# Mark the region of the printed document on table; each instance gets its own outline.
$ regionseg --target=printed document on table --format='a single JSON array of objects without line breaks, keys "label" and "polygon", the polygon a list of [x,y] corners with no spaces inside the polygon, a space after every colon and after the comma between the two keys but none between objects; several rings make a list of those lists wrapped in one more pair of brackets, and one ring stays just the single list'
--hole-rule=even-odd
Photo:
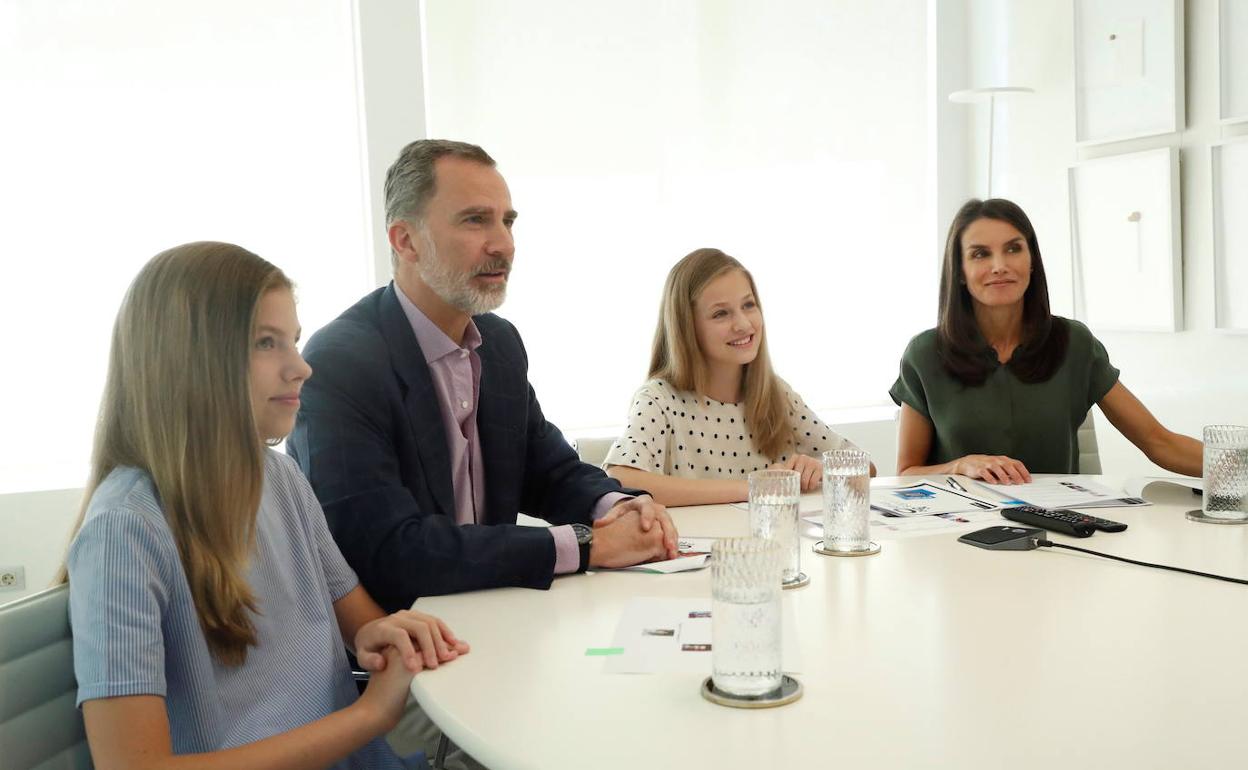
[{"label": "printed document on table", "polygon": [[715,538],[691,538],[687,537],[680,539],[678,546],[679,556],[673,559],[639,564],[618,569],[622,571],[632,571],[663,574],[669,574],[688,571],[696,571],[709,565],[711,545]]},{"label": "printed document on table", "polygon": [[[712,639],[711,599],[704,597],[675,598],[633,597],[625,607],[616,630],[612,646],[623,651],[605,659],[604,670],[608,673],[677,673],[710,674]],[[802,666],[797,624],[791,602],[782,602],[781,658],[783,670],[788,673],[800,673]]]},{"label": "printed document on table", "polygon": [[681,538],[678,545],[679,556],[674,559],[650,562],[619,568],[593,568],[592,572],[611,571],[632,571],[659,574],[669,574],[699,570],[709,566],[710,550],[715,538]]},{"label": "printed document on table", "polygon": [[992,510],[903,517],[872,510],[869,521],[871,537],[877,540],[897,540],[937,534],[962,534],[986,525],[1009,523],[1001,517],[999,509]]},{"label": "printed document on table", "polygon": [[674,559],[650,562],[610,570],[606,568],[593,568],[593,572],[610,571],[630,571],[661,574],[671,574],[681,572],[701,570],[709,565],[710,554],[706,553],[695,553],[697,554],[681,555]]},{"label": "printed document on table", "polygon": [[[803,493],[800,498],[799,509],[800,514],[820,513],[823,509],[822,491]],[[748,511],[749,508],[748,501],[742,501],[729,504],[733,507],[742,510]]]},{"label": "printed document on table", "polygon": [[701,537],[681,537],[678,542],[678,551],[683,556],[699,554],[710,554],[712,545],[717,538]]},{"label": "printed document on table", "polygon": [[[872,509],[869,514],[870,540],[899,540],[938,534],[958,535],[986,525],[1009,523],[1000,516],[999,508],[990,510],[980,510],[959,513],[901,516]],[[822,515],[805,515],[803,519],[813,525],[806,534],[810,537],[822,538]]]},{"label": "printed document on table", "polygon": [[[978,496],[975,492],[964,489],[956,489],[941,482],[924,479],[912,484],[900,486],[883,486],[872,480],[870,499],[872,508],[904,516],[919,516],[943,513],[973,512],[979,510],[992,510],[1001,506],[994,496]],[[823,510],[822,491],[802,494],[799,509],[800,515],[821,514]],[[748,511],[748,502],[733,503],[733,507]]]},{"label": "printed document on table", "polygon": [[920,516],[993,510],[1000,507],[998,502],[976,496],[970,493],[925,480],[919,483],[896,487],[872,487],[870,493],[871,508],[876,511],[901,516]]},{"label": "printed document on table", "polygon": [[1123,490],[1115,489],[1081,476],[1047,476],[1033,475],[1031,483],[1005,485],[977,482],[983,487],[1007,500],[1012,499],[1048,509],[1118,507],[1151,505],[1145,499],[1127,495]]}]

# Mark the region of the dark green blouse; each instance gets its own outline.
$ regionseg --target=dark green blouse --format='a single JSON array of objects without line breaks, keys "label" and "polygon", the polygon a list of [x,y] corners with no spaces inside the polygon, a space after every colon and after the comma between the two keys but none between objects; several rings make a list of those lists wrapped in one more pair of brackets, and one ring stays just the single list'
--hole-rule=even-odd
[{"label": "dark green blouse", "polygon": [[1021,461],[1033,473],[1078,473],[1077,431],[1091,406],[1099,401],[1118,380],[1119,372],[1110,362],[1105,348],[1081,322],[1055,317],[1055,322],[1068,324],[1070,332],[1066,357],[1048,381],[1023,384],[1007,366],[996,363],[995,353],[987,352],[996,366],[981,386],[964,386],[944,369],[938,354],[936,329],[930,329],[913,338],[903,354],[899,376],[889,394],[898,405],[905,403],[929,419],[935,429],[927,464],[941,464],[969,454],[1005,455]]}]

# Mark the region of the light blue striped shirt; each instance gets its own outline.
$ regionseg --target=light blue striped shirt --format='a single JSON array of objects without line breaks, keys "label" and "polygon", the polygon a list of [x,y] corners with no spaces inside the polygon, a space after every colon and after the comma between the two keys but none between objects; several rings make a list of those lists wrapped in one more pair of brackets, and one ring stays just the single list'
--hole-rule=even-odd
[{"label": "light blue striped shirt", "polygon": [[[357,698],[332,604],[357,586],[357,577],[344,560],[327,529],[324,515],[311,489],[291,459],[270,450],[265,452],[265,485],[257,517],[256,546],[247,577],[260,611],[254,618],[258,641],[241,667],[223,666],[212,657],[200,626],[181,561],[151,478],[135,468],[116,468],[97,489],[69,552],[70,604],[79,704],[89,699],[145,694],[164,696],[175,754],[207,752],[243,745],[297,728],[352,703]],[[380,737],[335,767],[380,769],[403,766]]]}]

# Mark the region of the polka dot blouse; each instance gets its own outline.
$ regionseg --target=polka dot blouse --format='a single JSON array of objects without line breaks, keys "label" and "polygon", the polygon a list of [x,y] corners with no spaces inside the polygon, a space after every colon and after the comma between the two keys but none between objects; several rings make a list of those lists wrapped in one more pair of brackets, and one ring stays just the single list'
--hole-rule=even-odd
[{"label": "polka dot blouse", "polygon": [[[765,468],[774,462],[788,461],[789,454],[773,459],[760,454],[744,418],[744,404],[723,403],[691,392],[676,390],[664,380],[656,378],[646,382],[635,394],[624,434],[612,445],[604,465],[620,465],[677,477],[707,479],[727,478],[744,479],[748,473]],[[816,417],[800,397],[782,381],[793,432],[794,446],[797,453],[817,458],[826,450],[855,447]]]}]

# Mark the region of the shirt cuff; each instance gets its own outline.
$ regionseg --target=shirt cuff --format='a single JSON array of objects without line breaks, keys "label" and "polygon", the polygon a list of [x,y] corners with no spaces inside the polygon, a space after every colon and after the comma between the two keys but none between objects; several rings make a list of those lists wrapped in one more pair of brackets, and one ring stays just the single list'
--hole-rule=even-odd
[{"label": "shirt cuff", "polygon": [[[574,531],[570,525],[552,526],[548,530],[553,537],[556,551],[556,559],[554,569],[555,575],[574,573],[580,568],[580,549]],[[633,499],[634,496],[618,492],[611,492],[604,495],[598,499],[591,513],[591,519],[597,521],[621,501]]]},{"label": "shirt cuff", "polygon": [[633,499],[634,496],[625,494],[620,492],[610,492],[599,498],[594,507],[591,513],[591,519],[595,521],[601,518],[616,505],[620,502],[626,500]]},{"label": "shirt cuff", "polygon": [[553,526],[548,529],[554,540],[556,556],[554,575],[575,573],[580,567],[580,551],[575,532],[570,525]]}]

